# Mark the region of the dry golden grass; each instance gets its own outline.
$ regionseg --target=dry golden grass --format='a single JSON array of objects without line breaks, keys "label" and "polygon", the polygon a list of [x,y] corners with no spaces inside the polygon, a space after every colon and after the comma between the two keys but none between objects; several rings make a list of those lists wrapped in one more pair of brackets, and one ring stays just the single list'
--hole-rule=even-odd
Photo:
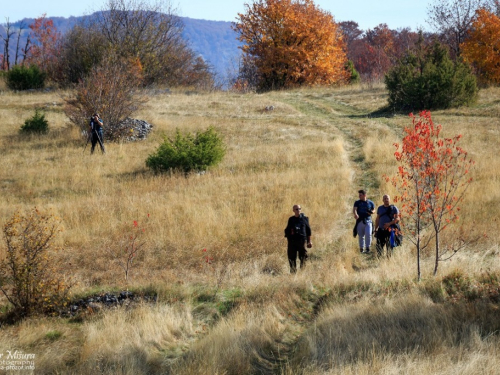
[{"label": "dry golden grass", "polygon": [[[412,124],[407,116],[374,117],[370,114],[384,105],[387,96],[381,85],[332,89],[320,88],[262,94],[175,92],[151,96],[147,106],[135,116],[154,124],[154,131],[146,141],[107,145],[107,155],[91,154],[78,130],[69,124],[62,111],[64,92],[16,94],[0,91],[0,144],[2,161],[0,215],[3,224],[17,209],[27,210],[34,206],[57,213],[66,229],[59,240],[67,270],[77,279],[76,294],[128,287],[158,293],[158,304],[106,310],[75,322],[61,318],[32,318],[12,326],[1,326],[0,353],[13,348],[36,354],[37,373],[98,374],[204,373],[209,374],[275,373],[290,374],[397,374],[496,373],[499,352],[497,304],[478,304],[475,311],[468,303],[452,304],[445,297],[433,298],[443,290],[440,278],[457,270],[475,279],[487,272],[500,275],[498,240],[492,235],[500,230],[498,175],[500,160],[496,153],[499,131],[500,89],[482,90],[479,103],[471,108],[435,112],[434,117],[447,135],[463,134],[462,145],[476,161],[474,180],[462,204],[461,232],[486,231],[488,235],[440,265],[438,278],[432,278],[433,257],[422,259],[423,282],[416,283],[416,256],[408,240],[391,259],[361,258],[351,232],[353,223],[351,209],[359,188],[367,188],[371,199],[379,206],[383,194],[398,195],[382,176],[395,172],[394,143],[400,141],[404,127]],[[155,175],[146,169],[145,161],[165,137],[174,134],[176,128],[186,132],[203,130],[213,125],[227,143],[227,155],[220,166],[203,175]],[[312,224],[314,245],[307,268],[294,276],[288,273],[283,230],[294,203],[300,203]],[[109,249],[117,250],[130,233],[134,219],[144,226],[145,244],[131,271],[131,281],[125,286],[124,273],[109,255]],[[51,131],[48,136],[20,136],[17,129],[33,114],[35,106],[45,108]],[[263,110],[273,104],[274,111]]]},{"label": "dry golden grass", "polygon": [[[390,362],[403,362],[397,366],[401,372],[408,365],[407,361],[428,362],[430,357],[438,353],[444,357],[444,353],[459,362],[458,366],[449,360],[446,365],[433,363],[432,367],[442,367],[447,371],[464,366],[468,359],[468,353],[476,350],[478,345],[481,349],[498,344],[498,338],[486,338],[477,326],[471,325],[470,318],[462,308],[437,305],[427,298],[409,293],[402,298],[365,299],[359,302],[325,308],[313,327],[306,332],[298,343],[295,359],[298,365],[310,364],[312,368],[336,369],[339,374],[347,367],[357,367],[361,364],[370,364],[375,372],[381,371]],[[490,373],[499,362],[496,358],[488,367]],[[465,373],[472,373],[471,368]],[[369,373],[366,368],[362,373]],[[406,334],[400,335],[403,330]]]}]

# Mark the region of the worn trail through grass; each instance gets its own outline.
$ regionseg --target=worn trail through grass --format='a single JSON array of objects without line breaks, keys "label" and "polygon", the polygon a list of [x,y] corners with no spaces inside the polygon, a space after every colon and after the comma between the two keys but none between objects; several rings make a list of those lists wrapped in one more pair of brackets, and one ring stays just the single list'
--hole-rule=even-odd
[{"label": "worn trail through grass", "polygon": [[[291,94],[279,97],[282,103],[292,107],[308,120],[303,122],[308,126],[314,127],[315,132],[320,131],[329,134],[334,134],[342,137],[345,153],[345,159],[348,163],[348,167],[352,170],[352,196],[343,197],[346,212],[350,212],[352,202],[357,196],[357,190],[361,188],[370,189],[372,195],[379,194],[380,178],[373,168],[373,164],[368,161],[364,149],[367,134],[371,128],[382,128],[387,131],[395,133],[400,129],[385,118],[370,118],[370,111],[347,104],[330,95],[312,95],[302,92],[291,93]],[[262,373],[283,373],[293,357],[297,345],[303,334],[314,324],[322,307],[326,295],[318,293],[303,308],[302,315],[305,319],[294,319],[284,339],[271,349],[269,353],[261,353],[262,362],[257,366]],[[352,224],[352,218],[349,214],[340,225],[344,228],[350,228]]]},{"label": "worn trail through grass", "polygon": [[[379,194],[380,178],[373,169],[373,164],[368,161],[363,149],[368,132],[375,128],[384,128],[391,132],[396,133],[401,130],[383,117],[377,118],[370,117],[370,112],[352,105],[349,105],[338,100],[334,96],[308,95],[300,92],[293,96],[285,97],[284,103],[288,104],[304,115],[310,118],[327,123],[331,130],[340,133],[343,139],[344,147],[347,153],[347,158],[350,162],[349,167],[352,171],[353,181],[352,179],[353,186],[361,188],[369,189],[372,196]],[[353,187],[353,191],[358,190]]]}]

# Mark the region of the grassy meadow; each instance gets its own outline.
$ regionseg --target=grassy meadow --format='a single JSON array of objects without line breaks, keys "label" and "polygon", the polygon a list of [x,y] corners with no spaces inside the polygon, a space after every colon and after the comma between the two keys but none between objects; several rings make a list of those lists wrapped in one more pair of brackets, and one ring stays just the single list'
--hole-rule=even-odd
[{"label": "grassy meadow", "polygon": [[[0,327],[0,353],[16,350],[35,354],[35,374],[421,374],[498,374],[500,370],[500,311],[499,307],[500,249],[497,234],[500,230],[500,157],[497,153],[500,133],[500,88],[482,89],[478,103],[472,107],[432,112],[434,121],[442,125],[445,137],[462,134],[462,146],[475,159],[474,180],[463,201],[457,232],[486,234],[440,265],[438,275],[433,277],[433,252],[423,253],[421,282],[417,282],[416,251],[407,240],[391,259],[362,255],[352,234],[352,205],[362,187],[378,207],[384,194],[399,194],[382,176],[395,174],[394,143],[401,140],[404,127],[412,124],[407,115],[373,116],[387,101],[383,86],[359,86],[339,88],[319,88],[255,94],[179,90],[161,94],[150,92],[147,106],[133,116],[155,125],[152,134],[142,142],[106,144],[107,155],[90,155],[84,139],[63,113],[65,92],[14,93],[0,90],[0,194],[0,224],[4,224],[17,210],[27,211],[34,207],[60,217],[64,229],[55,242],[64,250],[56,253],[75,282],[73,299],[102,292],[128,290],[157,296],[156,302],[83,313],[76,318],[36,317]],[[228,151],[222,164],[204,174],[154,175],[145,167],[145,160],[174,129],[193,132],[206,130],[211,125],[223,136]],[[300,203],[311,224],[313,246],[307,267],[294,275],[289,274],[283,230],[295,204]],[[141,238],[144,242],[127,280],[112,253],[120,252],[132,232],[134,220],[144,229]],[[42,136],[21,136],[18,129],[36,108],[44,108],[51,132]],[[0,303],[4,312],[7,301],[1,296]],[[453,231],[442,242],[452,241]],[[5,252],[3,237],[0,252]]]}]

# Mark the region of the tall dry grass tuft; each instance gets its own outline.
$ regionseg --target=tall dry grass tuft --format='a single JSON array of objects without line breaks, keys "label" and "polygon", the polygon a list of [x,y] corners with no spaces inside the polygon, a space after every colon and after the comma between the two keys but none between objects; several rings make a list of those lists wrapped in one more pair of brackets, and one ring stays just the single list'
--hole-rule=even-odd
[{"label": "tall dry grass tuft", "polygon": [[207,373],[212,374],[241,374],[259,372],[267,373],[275,370],[277,358],[269,358],[273,353],[279,357],[279,351],[275,342],[283,338],[287,328],[284,317],[276,310],[270,307],[261,312],[244,307],[232,315],[231,318],[222,320],[217,326],[207,337],[203,338],[191,347],[189,352],[177,362],[172,365],[172,373],[181,374]]},{"label": "tall dry grass tuft", "polygon": [[[66,322],[54,318],[50,318],[37,317],[28,319],[21,322],[14,326],[1,326],[2,334],[0,337],[0,353],[4,354],[4,360],[10,352],[12,353],[16,350],[21,351],[26,354],[35,354],[35,369],[37,373],[54,373],[68,370],[72,364],[78,363],[80,352],[82,335]],[[21,372],[18,369],[10,372],[12,374]]]},{"label": "tall dry grass tuft", "polygon": [[105,312],[103,316],[93,321],[87,322],[83,328],[83,342],[81,350],[78,369],[80,373],[87,373],[96,370],[100,373],[159,373],[165,358],[178,356],[182,347],[188,344],[195,336],[195,328],[189,305],[176,308],[162,305],[150,306],[143,305],[133,309]]},{"label": "tall dry grass tuft", "polygon": [[[333,305],[325,309],[314,325],[306,332],[298,343],[297,350],[291,361],[292,368],[305,368],[329,370],[333,373],[348,368],[358,367],[360,363],[369,364],[374,372],[387,371],[386,363],[417,357],[419,362],[423,359],[428,361],[436,355],[461,352],[465,353],[476,350],[477,346],[483,349],[499,341],[495,338],[484,336],[483,332],[490,332],[498,326],[491,305],[481,305],[464,310],[462,306],[450,306],[446,307],[434,304],[428,299],[418,295],[408,296],[401,298],[377,300],[364,300],[358,303]],[[491,364],[499,364],[497,359]]]}]

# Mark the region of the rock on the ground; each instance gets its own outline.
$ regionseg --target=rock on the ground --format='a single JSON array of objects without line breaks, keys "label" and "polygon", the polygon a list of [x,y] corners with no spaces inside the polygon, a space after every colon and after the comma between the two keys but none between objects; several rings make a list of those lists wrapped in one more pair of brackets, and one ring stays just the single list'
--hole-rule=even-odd
[{"label": "rock on the ground", "polygon": [[135,119],[131,118],[127,118],[119,125],[125,127],[127,130],[126,134],[130,133],[130,135],[125,137],[124,140],[131,142],[140,140],[144,140],[152,130],[153,125],[143,120]]}]

